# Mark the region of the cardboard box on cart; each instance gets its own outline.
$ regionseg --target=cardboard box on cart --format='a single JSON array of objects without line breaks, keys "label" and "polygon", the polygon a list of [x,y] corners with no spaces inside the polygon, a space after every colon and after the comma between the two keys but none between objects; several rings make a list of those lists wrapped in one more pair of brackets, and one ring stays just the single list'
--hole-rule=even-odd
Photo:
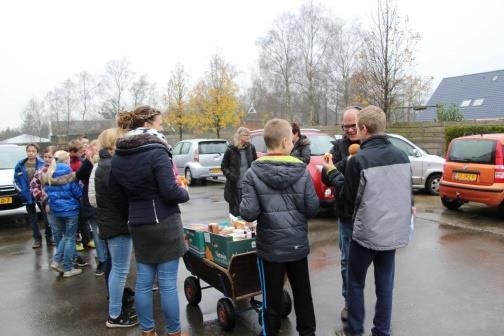
[{"label": "cardboard box on cart", "polygon": [[188,227],[184,227],[184,230],[185,236],[188,242],[189,247],[189,251],[200,257],[205,257],[205,249],[204,236],[204,232],[190,226],[186,226]]},{"label": "cardboard box on cart", "polygon": [[204,232],[205,252],[205,256],[208,260],[213,261],[224,267],[228,267],[230,263],[232,256],[238,254],[255,251],[256,247],[255,238],[235,240],[234,241],[232,236],[225,236],[208,232]]}]

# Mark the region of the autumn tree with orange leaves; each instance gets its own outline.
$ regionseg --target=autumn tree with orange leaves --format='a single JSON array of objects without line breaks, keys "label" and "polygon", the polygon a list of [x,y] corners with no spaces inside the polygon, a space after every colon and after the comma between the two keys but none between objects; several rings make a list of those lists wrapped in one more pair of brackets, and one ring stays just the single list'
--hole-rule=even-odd
[{"label": "autumn tree with orange leaves", "polygon": [[197,121],[197,125],[199,129],[214,132],[219,139],[221,130],[229,126],[238,126],[244,113],[241,108],[237,95],[239,89],[238,85],[234,82],[235,72],[232,66],[224,60],[221,55],[217,54],[212,57],[210,64],[210,68],[204,77],[194,88],[191,94],[190,102],[192,110]]}]

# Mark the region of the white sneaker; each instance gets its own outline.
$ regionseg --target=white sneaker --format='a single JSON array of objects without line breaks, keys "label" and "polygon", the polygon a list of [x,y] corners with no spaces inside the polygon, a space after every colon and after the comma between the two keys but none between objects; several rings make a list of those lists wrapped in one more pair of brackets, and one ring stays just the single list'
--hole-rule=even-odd
[{"label": "white sneaker", "polygon": [[81,274],[82,273],[82,269],[78,269],[74,268],[69,271],[64,272],[63,277],[67,278],[70,277]]},{"label": "white sneaker", "polygon": [[63,273],[63,270],[61,264],[55,261],[52,261],[50,265],[50,268],[55,271],[59,273]]}]

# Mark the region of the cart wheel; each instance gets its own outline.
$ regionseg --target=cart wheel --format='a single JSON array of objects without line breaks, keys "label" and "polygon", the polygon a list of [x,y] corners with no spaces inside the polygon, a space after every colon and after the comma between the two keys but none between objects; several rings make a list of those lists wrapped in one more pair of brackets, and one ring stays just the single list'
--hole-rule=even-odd
[{"label": "cart wheel", "polygon": [[291,313],[292,309],[292,300],[290,294],[287,290],[283,289],[282,296],[282,310],[280,313],[281,318],[285,318]]},{"label": "cart wheel", "polygon": [[226,298],[220,298],[217,304],[217,310],[218,322],[222,329],[226,331],[230,331],[234,328],[235,324],[235,311],[232,303],[230,299]]},{"label": "cart wheel", "polygon": [[196,277],[192,276],[190,276],[185,279],[184,284],[184,292],[187,300],[189,304],[193,306],[197,306],[200,302],[202,297],[201,289],[199,281]]}]

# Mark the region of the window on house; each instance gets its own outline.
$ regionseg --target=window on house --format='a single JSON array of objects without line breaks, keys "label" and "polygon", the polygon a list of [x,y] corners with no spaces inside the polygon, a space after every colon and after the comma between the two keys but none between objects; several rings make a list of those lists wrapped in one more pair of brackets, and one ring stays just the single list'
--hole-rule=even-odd
[{"label": "window on house", "polygon": [[472,106],[481,106],[483,104],[484,100],[484,98],[478,98],[480,99],[475,99],[473,102]]},{"label": "window on house", "polygon": [[468,100],[463,100],[461,104],[460,103],[460,107],[466,107],[470,105],[472,100],[470,99]]}]

